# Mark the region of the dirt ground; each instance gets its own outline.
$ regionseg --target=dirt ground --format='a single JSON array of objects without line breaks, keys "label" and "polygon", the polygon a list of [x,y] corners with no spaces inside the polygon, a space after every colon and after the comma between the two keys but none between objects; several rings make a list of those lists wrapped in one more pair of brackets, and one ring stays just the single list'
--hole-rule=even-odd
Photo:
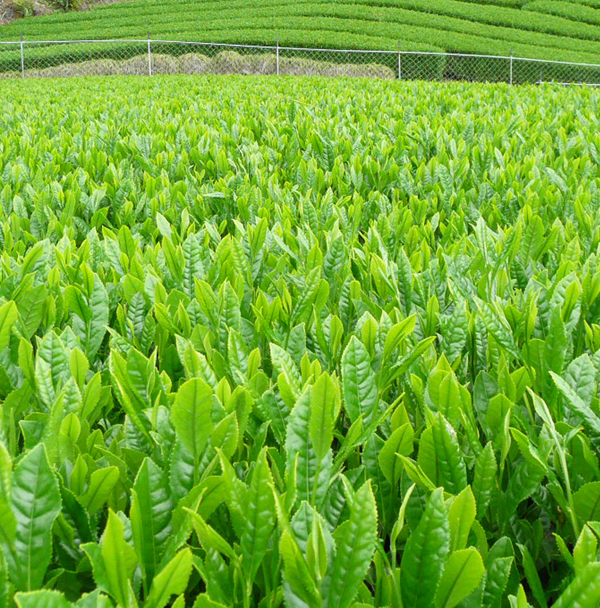
[{"label": "dirt ground", "polygon": [[[0,0],[0,26],[5,25],[23,16],[19,12],[13,0]],[[32,15],[39,15],[50,14],[58,10],[51,6],[49,2],[43,2],[40,0],[33,0],[32,7]],[[127,0],[83,0],[77,10],[81,11],[89,9],[99,5],[125,1]]]}]

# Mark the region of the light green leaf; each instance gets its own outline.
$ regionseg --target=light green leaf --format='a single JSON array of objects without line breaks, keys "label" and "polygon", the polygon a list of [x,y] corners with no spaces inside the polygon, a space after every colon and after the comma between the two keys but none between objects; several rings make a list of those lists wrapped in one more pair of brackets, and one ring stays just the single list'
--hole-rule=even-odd
[{"label": "light green leaf", "polygon": [[207,594],[200,594],[197,598],[192,608],[229,608],[221,603],[211,600]]},{"label": "light green leaf", "polygon": [[123,606],[128,606],[133,596],[133,590],[131,584],[131,578],[138,562],[134,549],[124,540],[124,525],[122,520],[111,510],[108,517],[108,521],[101,542],[100,555],[102,559],[107,586],[110,593],[117,603]]},{"label": "light green leaf", "polygon": [[331,565],[323,581],[322,589],[323,599],[323,608],[343,608],[350,606],[359,589],[372,559],[375,548],[377,529],[377,511],[374,497],[370,482],[366,482],[352,497],[351,490],[347,487],[347,499],[350,504],[350,518],[336,529],[334,536],[336,544],[336,551]]},{"label": "light green leaf", "polygon": [[597,438],[600,437],[600,419],[586,403],[582,400],[574,389],[564,379],[553,372],[550,372],[555,384],[566,401],[567,405],[593,436]]},{"label": "light green leaf", "polygon": [[[284,566],[284,584],[289,586],[291,592],[301,601],[310,606],[319,606],[321,601],[320,594],[307,566],[306,562],[296,542],[288,531],[284,531],[281,536],[279,548]],[[284,587],[284,595],[287,591]]]},{"label": "light green leaf", "polygon": [[516,359],[519,359],[519,352],[516,345],[510,328],[504,318],[500,316],[495,308],[487,302],[478,301],[479,314],[487,330],[501,347],[510,355]]},{"label": "light green leaf", "polygon": [[398,323],[391,327],[387,334],[382,355],[382,360],[384,361],[388,360],[396,349],[408,335],[412,333],[416,324],[416,315],[411,315],[399,323]]},{"label": "light green leaf", "polygon": [[186,509],[192,519],[194,529],[202,546],[207,550],[212,550],[217,551],[231,560],[235,562],[238,558],[237,554],[228,542],[206,522],[201,515],[190,510]]},{"label": "light green leaf", "polygon": [[490,561],[486,559],[486,566],[487,570],[486,577],[486,582],[483,595],[483,605],[487,607],[496,606],[502,599],[505,590],[507,586],[514,558],[510,556],[505,557],[498,557]]},{"label": "light green leaf", "polygon": [[467,546],[468,537],[476,515],[476,504],[475,499],[470,487],[468,485],[461,493],[456,496],[451,505],[449,511],[449,519],[451,539],[451,551],[462,550]]},{"label": "light green leaf", "polygon": [[297,401],[289,417],[285,446],[287,455],[286,465],[288,471],[295,467],[297,468],[296,485],[298,501],[304,500],[318,504],[322,501],[326,493],[329,482],[332,461],[329,453],[319,462],[313,448],[310,433],[312,392],[312,388],[309,384]]},{"label": "light green leaf", "polygon": [[55,331],[51,331],[44,336],[40,343],[36,354],[35,365],[35,381],[38,394],[42,401],[48,408],[52,407],[59,389],[70,373],[68,357],[66,349],[60,338]]},{"label": "light green leaf", "polygon": [[585,525],[583,527],[573,551],[573,562],[576,573],[583,571],[588,564],[596,561],[596,558],[598,546],[598,541],[596,536],[589,526]]},{"label": "light green leaf", "polygon": [[247,501],[244,506],[245,528],[240,540],[241,553],[248,584],[252,584],[266,551],[271,534],[275,526],[275,504],[272,490],[273,480],[266,458],[266,450],[262,450],[258,458],[253,473],[249,491],[247,495]]},{"label": "light green leaf", "polygon": [[190,548],[185,548],[175,555],[173,559],[157,574],[153,581],[148,598],[144,604],[144,608],[164,608],[169,601],[172,595],[176,595],[185,592],[192,569],[192,562],[193,556]]},{"label": "light green leaf", "polygon": [[496,477],[497,465],[492,442],[488,442],[483,450],[476,459],[473,486],[473,492],[477,506],[478,518],[483,517],[491,499],[493,491],[497,484]]},{"label": "light green leaf", "polygon": [[209,385],[200,378],[192,378],[184,383],[177,392],[171,412],[172,421],[178,436],[183,444],[193,457],[195,461],[199,460],[213,430],[212,412],[213,404],[213,392]]},{"label": "light green leaf", "polygon": [[564,374],[565,381],[587,406],[591,406],[593,398],[596,392],[596,376],[594,367],[588,355],[584,354],[572,361],[568,366]]},{"label": "light green leaf", "polygon": [[450,493],[457,494],[467,486],[466,467],[463,459],[455,430],[440,413],[432,417],[431,425],[421,437],[419,444],[418,462],[430,479],[437,480],[438,484],[443,486]]},{"label": "light green leaf", "polygon": [[147,590],[150,585],[159,566],[164,549],[171,533],[171,514],[173,506],[167,476],[150,458],[146,458],[139,470],[132,491],[132,501],[130,515],[134,545],[144,576],[144,580]]},{"label": "light green leaf", "polygon": [[322,460],[329,450],[333,439],[333,433],[335,422],[339,408],[339,391],[337,386],[328,374],[324,373],[318,379],[312,387],[311,395],[310,434],[314,451],[318,460]]},{"label": "light green leaf", "polygon": [[47,590],[37,591],[21,593],[17,593],[15,596],[15,600],[18,608],[71,608],[72,604],[65,598],[63,594],[57,591]]},{"label": "light green leaf", "polygon": [[378,401],[378,393],[375,375],[372,369],[369,354],[365,347],[356,336],[352,336],[342,356],[342,372],[344,405],[351,421],[353,422],[363,413],[365,427],[369,425],[370,420],[377,413]]},{"label": "light green leaf", "polygon": [[58,482],[49,464],[43,444],[39,444],[20,461],[14,472],[12,487],[12,508],[16,521],[16,527],[14,543],[14,552],[5,550],[5,555],[10,567],[9,572],[17,590],[32,590],[40,588],[50,561],[52,552],[51,531],[52,525],[61,510],[61,500]]},{"label": "light green leaf", "polygon": [[578,574],[552,606],[552,608],[591,608],[600,605],[600,562],[594,562],[589,564]]},{"label": "light green leaf", "polygon": [[0,439],[0,499],[4,499],[5,504],[9,504],[10,500],[12,483],[12,460],[8,451],[3,442]]},{"label": "light green leaf", "polygon": [[19,300],[17,305],[18,309],[20,324],[20,331],[24,337],[30,340],[37,330],[42,320],[44,304],[46,297],[46,285],[40,284],[28,290],[27,290]]},{"label": "light green leaf", "polygon": [[411,424],[407,422],[395,430],[386,441],[378,455],[379,464],[384,475],[388,482],[394,485],[398,482],[402,469],[401,462],[398,456],[409,456],[413,450],[413,446],[414,432]]},{"label": "light green leaf", "polygon": [[74,608],[113,608],[113,605],[111,601],[106,595],[100,594],[98,590],[91,593],[85,595],[78,601],[74,604]]},{"label": "light green leaf", "polygon": [[162,236],[166,238],[171,239],[172,233],[171,225],[167,219],[161,213],[157,212],[156,215],[156,224],[159,231]]},{"label": "light green leaf", "polygon": [[579,519],[584,523],[590,521],[600,521],[600,482],[596,481],[585,484],[573,495],[573,500],[575,512]]},{"label": "light green leaf", "polygon": [[516,596],[512,595],[509,595],[508,598],[511,608],[530,608],[531,605],[528,603],[527,598],[523,585],[519,585],[518,591]]},{"label": "light green leaf", "polygon": [[[87,285],[91,292],[86,299],[87,303],[82,306],[75,306],[74,308],[76,315],[72,320],[73,330],[85,346],[87,355],[90,360],[94,359],[102,343],[107,330],[109,319],[108,296],[106,289],[102,281],[97,274],[91,273],[88,275],[91,285]],[[80,296],[75,301],[79,303],[84,296],[80,292]]]},{"label": "light green leaf", "polygon": [[450,546],[450,532],[448,515],[443,498],[443,490],[439,487],[430,496],[425,510],[418,525],[407,541],[402,558],[400,574],[402,599],[404,608],[419,608],[432,605]]},{"label": "light green leaf", "polygon": [[312,269],[305,279],[305,285],[303,291],[296,300],[291,316],[290,323],[293,326],[303,321],[307,321],[318,294],[321,283],[320,275],[321,271],[320,267]]},{"label": "light green leaf", "polygon": [[523,557],[523,568],[533,596],[535,598],[539,605],[545,608],[547,607],[547,602],[545,598],[545,593],[537,569],[535,562],[526,546],[520,544],[518,545]]},{"label": "light green leaf", "polygon": [[117,351],[112,349],[109,359],[109,369],[121,404],[126,414],[140,431],[150,440],[150,436],[147,422],[143,415],[144,403],[137,398],[137,392],[132,383],[129,370],[126,361]]},{"label": "light green leaf", "polygon": [[459,301],[456,305],[453,313],[442,326],[442,350],[450,363],[453,363],[461,353],[465,345],[469,330],[469,320],[465,301]]},{"label": "light green leaf", "polygon": [[1,351],[8,346],[10,338],[11,330],[18,317],[18,311],[17,306],[14,301],[10,301],[0,306],[0,351]]},{"label": "light green leaf", "polygon": [[111,466],[98,469],[91,474],[87,490],[83,496],[79,499],[83,507],[87,509],[90,515],[96,514],[103,506],[108,499],[115,486],[119,480],[120,473],[117,467]]},{"label": "light green leaf", "polygon": [[475,548],[471,547],[453,552],[449,557],[444,569],[435,597],[435,608],[453,608],[472,593],[479,586],[485,571],[481,556]]}]

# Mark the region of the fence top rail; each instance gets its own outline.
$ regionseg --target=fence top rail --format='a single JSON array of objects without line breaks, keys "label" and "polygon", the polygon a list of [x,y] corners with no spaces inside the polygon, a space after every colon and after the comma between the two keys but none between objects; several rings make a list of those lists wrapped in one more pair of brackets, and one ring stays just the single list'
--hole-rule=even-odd
[{"label": "fence top rail", "polygon": [[19,45],[22,43],[28,45],[53,45],[74,44],[83,43],[81,44],[94,43],[142,43],[147,44],[148,40],[147,38],[143,39],[85,39],[63,40],[34,40],[12,41],[0,41],[0,44],[13,45]]},{"label": "fence top rail", "polygon": [[402,54],[443,56],[450,57],[464,57],[471,58],[494,59],[534,62],[539,63],[586,67],[596,68],[600,68],[600,64],[595,63],[573,62],[549,59],[531,58],[516,56],[492,55],[480,54],[462,53],[427,51],[401,51]]},{"label": "fence top rail", "polygon": [[[159,43],[178,44],[200,46],[212,46],[261,49],[270,50],[275,50],[277,46],[228,43],[217,42],[195,41],[172,40],[152,38],[136,39],[118,39],[83,39],[61,40],[40,40],[6,41],[0,40],[0,45],[19,45],[22,43],[28,45],[52,45],[98,43],[114,43],[147,44],[148,40],[154,43]],[[309,50],[320,50],[318,49],[306,49]],[[280,49],[285,48],[280,46]]]},{"label": "fence top rail", "polygon": [[549,64],[595,68],[600,68],[600,63],[573,62],[561,60],[532,58],[517,56],[459,53],[439,51],[393,50],[375,49],[349,49],[267,45],[216,42],[175,40],[147,38],[141,39],[114,38],[110,39],[84,39],[62,40],[20,40],[16,41],[0,40],[0,45],[13,46],[22,44],[32,46],[101,43],[147,44],[149,40],[154,43],[231,48],[266,50],[274,51],[278,49],[282,51],[357,54],[394,55],[400,54],[405,55],[423,55],[430,56],[476,58]]},{"label": "fence top rail", "polygon": [[532,58],[520,57],[512,57],[516,61],[523,61],[541,63],[557,64],[559,65],[572,66],[587,67],[596,68],[600,68],[600,64],[594,63],[576,62],[572,62],[557,60],[549,60]]}]

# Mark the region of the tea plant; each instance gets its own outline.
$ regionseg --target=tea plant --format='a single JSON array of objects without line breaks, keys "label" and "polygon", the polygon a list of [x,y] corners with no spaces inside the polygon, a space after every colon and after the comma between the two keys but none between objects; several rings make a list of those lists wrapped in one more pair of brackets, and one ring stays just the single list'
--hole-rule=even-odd
[{"label": "tea plant", "polygon": [[255,607],[596,607],[600,601],[600,466],[600,416],[597,387],[600,370],[600,136],[597,131],[600,94],[595,90],[447,84],[437,85],[334,80],[167,77],[3,84],[0,123],[0,607]]}]

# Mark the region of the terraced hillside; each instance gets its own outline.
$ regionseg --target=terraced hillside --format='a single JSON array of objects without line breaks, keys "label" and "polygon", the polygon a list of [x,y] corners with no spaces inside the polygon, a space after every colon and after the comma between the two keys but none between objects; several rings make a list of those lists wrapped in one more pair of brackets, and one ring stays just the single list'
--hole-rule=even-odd
[{"label": "terraced hillside", "polygon": [[274,43],[277,38],[283,44],[315,46],[369,48],[396,48],[399,43],[405,50],[442,50],[471,53],[508,54],[513,51],[514,55],[571,61],[600,63],[600,0],[481,0],[477,2],[465,0],[133,0],[128,2],[101,6],[86,12],[63,13],[23,19],[0,28],[0,39],[14,40],[23,35],[26,39],[121,38],[146,36],[149,30],[154,38],[234,42]]}]

